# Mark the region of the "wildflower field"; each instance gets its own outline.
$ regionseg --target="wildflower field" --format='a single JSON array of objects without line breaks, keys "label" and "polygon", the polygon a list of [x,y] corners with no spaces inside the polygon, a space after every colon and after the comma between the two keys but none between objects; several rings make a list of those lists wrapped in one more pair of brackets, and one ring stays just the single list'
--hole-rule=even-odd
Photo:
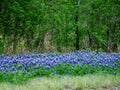
[{"label": "wildflower field", "polygon": [[20,83],[29,79],[36,77],[42,77],[47,76],[45,77],[50,77],[58,75],[62,75],[79,76],[96,74],[105,75],[109,74],[110,75],[120,75],[120,54],[116,53],[93,53],[86,51],[77,51],[75,52],[67,53],[61,54],[63,53],[46,53],[40,54],[36,53],[22,54],[13,55],[7,54],[1,54],[0,57],[0,82],[1,82]]}]

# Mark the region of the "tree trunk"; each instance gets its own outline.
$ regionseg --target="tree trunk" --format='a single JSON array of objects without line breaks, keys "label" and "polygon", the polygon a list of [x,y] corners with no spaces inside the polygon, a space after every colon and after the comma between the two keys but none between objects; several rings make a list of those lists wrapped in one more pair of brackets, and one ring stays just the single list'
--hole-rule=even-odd
[{"label": "tree trunk", "polygon": [[90,48],[94,47],[93,46],[93,39],[90,31],[88,31],[89,43]]},{"label": "tree trunk", "polygon": [[76,36],[76,45],[75,46],[76,50],[79,50],[79,29],[77,24],[78,22],[78,15],[76,15],[75,20],[76,24],[76,28],[75,32]]},{"label": "tree trunk", "polygon": [[79,15],[78,17],[79,11],[78,13],[79,10],[80,0],[78,0],[76,3],[77,7],[78,5],[75,17],[75,32],[76,36],[75,49],[78,50],[79,50],[79,37],[80,39],[79,33],[79,29],[78,25],[79,19]]}]

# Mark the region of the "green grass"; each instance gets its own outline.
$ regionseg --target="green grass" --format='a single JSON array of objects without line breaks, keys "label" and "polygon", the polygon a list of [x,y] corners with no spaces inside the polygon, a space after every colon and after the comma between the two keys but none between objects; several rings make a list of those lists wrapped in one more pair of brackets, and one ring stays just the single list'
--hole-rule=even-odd
[{"label": "green grass", "polygon": [[27,81],[22,84],[13,84],[6,82],[1,82],[0,85],[0,90],[64,90],[66,89],[73,90],[90,89],[102,88],[115,87],[120,87],[120,77],[119,75],[113,76],[115,75],[110,75],[108,74],[103,76],[98,74],[94,74],[92,75],[76,76],[70,76],[64,75],[66,76],[61,76],[57,75],[52,77],[44,77],[38,78],[38,77],[31,79]]}]

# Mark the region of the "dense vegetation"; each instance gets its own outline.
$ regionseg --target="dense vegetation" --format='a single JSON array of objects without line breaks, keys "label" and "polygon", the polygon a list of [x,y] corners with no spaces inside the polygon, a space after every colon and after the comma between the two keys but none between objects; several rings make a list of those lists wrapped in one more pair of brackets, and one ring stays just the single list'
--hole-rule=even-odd
[{"label": "dense vegetation", "polygon": [[[25,84],[26,89],[34,90],[40,89],[43,90],[57,90],[59,85],[60,90],[69,86],[73,89],[75,84],[77,90],[86,87],[98,88],[96,86],[102,87],[111,86],[118,86],[120,82],[119,78],[120,74],[120,0],[0,0],[0,88],[7,87],[2,84],[4,81],[6,84],[11,83],[19,84],[30,79],[33,78],[43,78],[43,81],[35,81],[32,79],[35,86],[37,82],[42,83],[38,86],[45,88],[43,89],[37,87],[33,89],[33,86],[29,87],[30,86]],[[70,83],[69,78],[74,85],[62,83],[62,84],[58,83],[60,79],[68,83]],[[81,80],[77,80],[80,76]],[[47,81],[48,78],[51,82]],[[62,78],[66,76],[66,79]],[[49,82],[48,86],[46,82]],[[10,89],[9,86],[8,84],[8,89]],[[11,86],[13,90],[14,88]],[[95,82],[92,81],[95,80]]]},{"label": "dense vegetation", "polygon": [[7,81],[15,83],[21,83],[21,82],[37,76],[42,77],[40,76],[45,76],[64,75],[74,75],[74,76],[90,74],[97,74],[104,75],[108,74],[115,75],[120,75],[120,54],[101,53],[91,53],[87,51],[78,51],[76,52],[63,54],[57,53],[51,53],[37,54],[33,53],[27,54],[19,54],[15,56],[14,56],[7,54],[0,55],[0,81]]},{"label": "dense vegetation", "polygon": [[32,51],[41,52],[54,51],[65,52],[79,50],[84,49],[88,49],[98,51],[119,52],[120,50],[120,0],[23,0],[0,0],[0,53],[22,53]]}]

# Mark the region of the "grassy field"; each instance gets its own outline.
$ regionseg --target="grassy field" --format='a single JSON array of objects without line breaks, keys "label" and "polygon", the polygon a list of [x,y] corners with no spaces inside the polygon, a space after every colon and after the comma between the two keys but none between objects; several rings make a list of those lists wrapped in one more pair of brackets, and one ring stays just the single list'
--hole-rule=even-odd
[{"label": "grassy field", "polygon": [[107,75],[101,76],[103,75],[94,74],[96,75],[92,75],[76,76],[61,76],[57,75],[53,77],[45,77],[37,78],[39,77],[31,79],[26,82],[22,84],[17,85],[5,82],[1,82],[0,85],[0,90],[82,90],[89,89],[87,90],[92,89],[103,88],[120,87],[120,76],[116,75],[118,76],[111,75]]}]

